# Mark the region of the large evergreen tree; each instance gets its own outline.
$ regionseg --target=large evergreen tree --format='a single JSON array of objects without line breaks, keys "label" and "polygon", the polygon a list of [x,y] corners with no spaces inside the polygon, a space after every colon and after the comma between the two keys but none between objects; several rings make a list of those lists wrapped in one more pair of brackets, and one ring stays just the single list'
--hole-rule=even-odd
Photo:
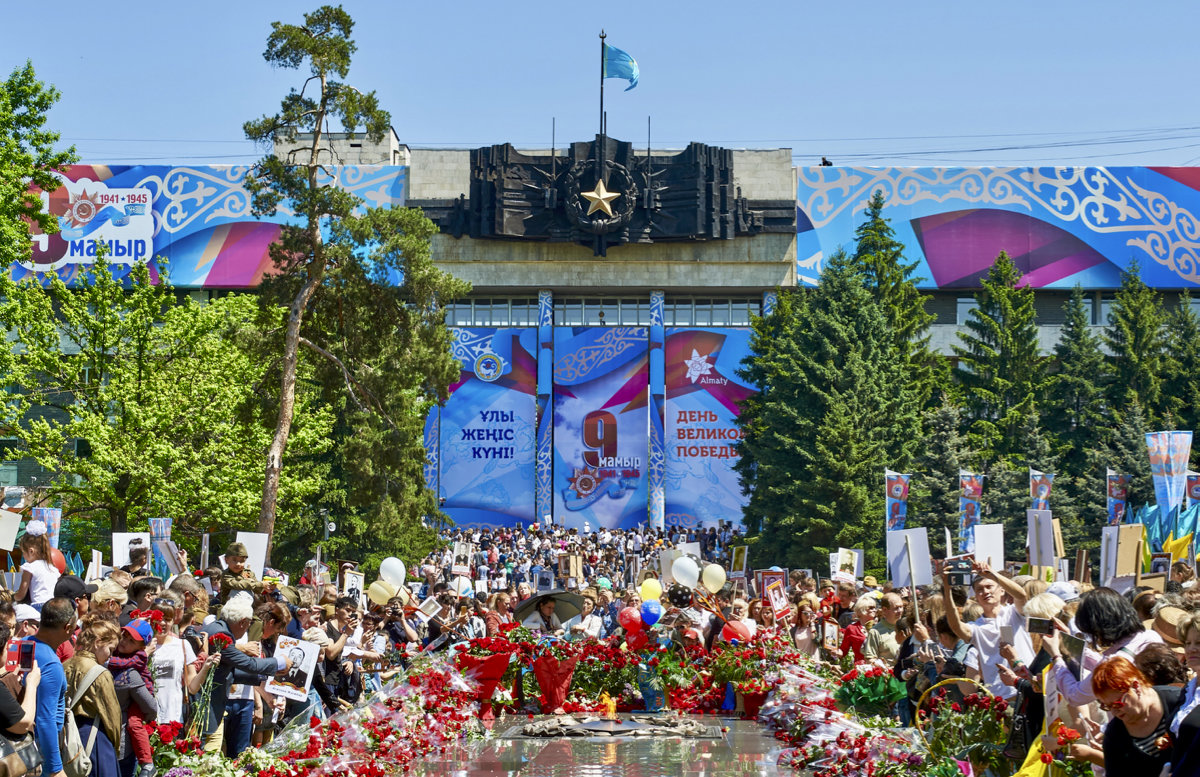
[{"label": "large evergreen tree", "polygon": [[1150,428],[1144,410],[1135,399],[1130,405],[1115,414],[1114,423],[1107,447],[1104,453],[1105,467],[1110,467],[1118,474],[1127,474],[1132,476],[1128,491],[1128,508],[1132,510],[1142,505],[1155,502],[1155,498],[1145,437],[1146,433],[1154,430]]},{"label": "large evergreen tree", "polygon": [[936,317],[926,309],[930,296],[921,292],[916,286],[920,278],[914,276],[919,263],[905,261],[903,244],[897,240],[889,219],[882,217],[885,202],[882,192],[877,190],[873,195],[864,214],[866,219],[856,230],[856,246],[852,261],[860,268],[867,287],[880,304],[887,318],[898,357],[905,366],[906,384],[911,393],[911,399],[920,410],[937,401],[949,378],[948,363],[931,349],[929,327]]},{"label": "large evergreen tree", "polygon": [[302,349],[319,365],[318,372],[345,433],[337,448],[344,480],[330,493],[343,518],[357,519],[358,538],[381,547],[401,534],[415,532],[429,540],[429,531],[421,532],[422,518],[438,514],[437,497],[424,486],[422,441],[423,417],[432,402],[444,400],[459,370],[449,351],[449,335],[444,324],[444,304],[466,294],[470,287],[437,270],[430,258],[428,241],[436,229],[418,210],[367,208],[364,201],[338,186],[330,171],[329,123],[338,122],[348,132],[363,131],[372,142],[380,142],[390,128],[390,114],[381,108],[375,94],[344,84],[356,46],[351,36],[354,20],[340,7],[325,6],[305,15],[303,25],[273,23],[264,57],[272,66],[309,71],[302,88],[283,97],[278,112],[244,124],[245,136],[272,149],[275,143],[302,140],[301,149],[282,158],[271,154],[260,161],[247,179],[256,215],[271,214],[284,205],[300,223],[283,225],[281,240],[270,249],[279,272],[263,289],[264,304],[285,304],[289,312],[277,345],[280,385],[274,436],[266,453],[265,480],[257,529],[273,534],[280,476],[295,414],[295,396]]},{"label": "large evergreen tree", "polygon": [[[1165,406],[1174,419],[1176,428],[1200,433],[1200,317],[1195,310],[1191,296],[1185,291],[1180,298],[1179,305],[1169,313],[1166,326],[1168,359],[1164,389]],[[1199,447],[1194,443],[1193,452]]]},{"label": "large evergreen tree", "polygon": [[926,411],[923,417],[923,444],[911,467],[913,477],[910,483],[909,518],[908,525],[929,527],[931,545],[938,546],[944,542],[944,529],[950,529],[952,536],[957,536],[961,516],[959,512],[959,470],[968,467],[974,456],[960,430],[961,416],[957,405],[944,400],[939,406]]},{"label": "large evergreen tree", "polygon": [[1159,424],[1167,410],[1163,394],[1167,344],[1165,326],[1166,317],[1159,293],[1148,287],[1141,278],[1139,266],[1135,260],[1121,273],[1121,287],[1117,290],[1104,334],[1104,342],[1109,352],[1110,376],[1107,392],[1109,407],[1125,408],[1135,401],[1140,405],[1151,425]]},{"label": "large evergreen tree", "polygon": [[1047,400],[1043,407],[1043,427],[1052,437],[1058,461],[1060,482],[1055,485],[1055,494],[1068,494],[1084,513],[1092,514],[1097,503],[1104,506],[1103,470],[1098,489],[1093,459],[1096,451],[1104,448],[1110,426],[1104,396],[1104,376],[1107,366],[1098,337],[1092,332],[1082,289],[1076,286],[1066,308],[1066,319],[1059,342],[1055,346],[1054,373],[1050,376]]},{"label": "large evergreen tree", "polygon": [[745,510],[746,524],[762,557],[799,566],[823,568],[830,552],[840,546],[865,549],[868,567],[883,569],[884,511],[881,474],[901,445],[900,439],[912,422],[900,416],[905,403],[901,370],[883,312],[864,284],[861,274],[841,253],[829,259],[817,289],[789,291],[775,312],[756,323],[754,350],[740,374],[763,389],[747,402],[738,422],[744,432],[738,469],[751,500]]},{"label": "large evergreen tree", "polygon": [[1001,252],[982,284],[982,289],[975,295],[977,304],[965,325],[966,331],[958,334],[962,344],[953,346],[959,363],[954,373],[962,389],[964,418],[971,443],[985,462],[1021,453],[1020,430],[1035,410],[1044,390],[1044,363],[1038,349],[1033,288],[1018,285],[1022,275],[1006,253]]}]

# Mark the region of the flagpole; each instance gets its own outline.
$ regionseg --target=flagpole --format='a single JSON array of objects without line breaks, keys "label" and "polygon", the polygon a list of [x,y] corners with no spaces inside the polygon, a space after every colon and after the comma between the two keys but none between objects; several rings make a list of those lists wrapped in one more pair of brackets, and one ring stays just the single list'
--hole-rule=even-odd
[{"label": "flagpole", "polygon": [[600,135],[604,135],[604,75],[605,53],[605,43],[606,35],[603,29],[600,35],[601,48],[600,51],[600,109],[599,115],[600,123]]}]

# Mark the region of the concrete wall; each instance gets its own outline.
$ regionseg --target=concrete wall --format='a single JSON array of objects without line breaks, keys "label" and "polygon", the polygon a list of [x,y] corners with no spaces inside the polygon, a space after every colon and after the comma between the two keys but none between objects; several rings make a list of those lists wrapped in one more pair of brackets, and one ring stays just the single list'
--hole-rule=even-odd
[{"label": "concrete wall", "polygon": [[410,164],[407,196],[409,200],[418,199],[455,199],[470,192],[470,152],[465,150],[431,149],[411,149],[410,154]]},{"label": "concrete wall", "polygon": [[[930,327],[931,347],[937,353],[948,356],[954,356],[953,346],[962,344],[961,340],[957,337],[957,333],[966,329],[954,324],[935,324]],[[1039,351],[1044,356],[1053,355],[1053,350],[1061,338],[1064,327],[1058,324],[1042,324],[1037,327],[1038,333]],[[1105,327],[1094,325],[1091,329],[1095,336],[1100,337]]]},{"label": "concrete wall", "polygon": [[608,257],[594,257],[590,248],[564,243],[485,241],[437,235],[432,243],[432,256],[440,268],[472,283],[477,292],[501,292],[518,289],[586,289],[590,294],[609,289],[661,288],[669,291],[702,290],[709,292],[757,291],[795,283],[795,234],[765,234],[729,240],[682,243],[634,244],[610,247]]}]

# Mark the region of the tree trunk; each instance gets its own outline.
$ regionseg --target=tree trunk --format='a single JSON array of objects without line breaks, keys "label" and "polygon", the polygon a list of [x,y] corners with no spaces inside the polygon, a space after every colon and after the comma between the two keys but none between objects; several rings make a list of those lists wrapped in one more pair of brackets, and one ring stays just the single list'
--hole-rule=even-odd
[{"label": "tree trunk", "polygon": [[[323,279],[326,267],[320,224],[320,212],[308,212],[307,217],[309,259],[305,267],[306,279],[290,307],[286,330],[282,367],[280,406],[274,435],[267,453],[263,496],[257,532],[268,535],[266,561],[270,563],[276,515],[276,508],[282,465],[293,420],[300,334],[306,308]],[[313,119],[313,137],[307,169],[309,190],[316,190],[318,185],[319,155],[328,97],[326,73],[320,75],[321,86],[319,107]]]},{"label": "tree trunk", "polygon": [[[310,263],[308,277],[291,306],[288,317],[282,366],[281,392],[278,418],[273,438],[267,454],[263,497],[257,531],[268,535],[267,560],[270,560],[283,455],[286,449],[294,414],[295,390],[301,327],[306,307],[324,275],[324,261],[314,258]],[[317,241],[321,240],[318,230]]]}]

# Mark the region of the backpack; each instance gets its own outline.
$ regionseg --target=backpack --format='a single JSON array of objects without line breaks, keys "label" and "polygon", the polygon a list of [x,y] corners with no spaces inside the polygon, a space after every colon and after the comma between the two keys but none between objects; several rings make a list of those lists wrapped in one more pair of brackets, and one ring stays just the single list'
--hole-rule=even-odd
[{"label": "backpack", "polygon": [[86,748],[82,742],[73,712],[85,693],[99,676],[108,670],[103,666],[98,665],[89,670],[67,707],[59,744],[64,773],[69,777],[88,777],[92,770],[91,753],[94,747],[99,727],[99,720],[95,721]]}]

